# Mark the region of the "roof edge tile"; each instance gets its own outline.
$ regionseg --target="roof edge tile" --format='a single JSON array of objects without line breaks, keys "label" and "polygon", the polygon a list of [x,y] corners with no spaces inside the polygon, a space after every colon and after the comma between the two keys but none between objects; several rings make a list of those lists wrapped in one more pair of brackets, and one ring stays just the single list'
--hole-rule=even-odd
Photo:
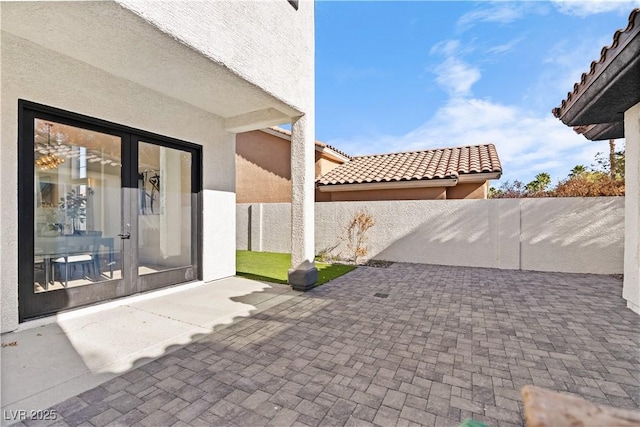
[{"label": "roof edge tile", "polygon": [[631,11],[626,28],[616,30],[614,34],[612,44],[602,48],[600,58],[591,62],[589,71],[582,74],[579,82],[575,83],[572,92],[568,92],[566,98],[562,101],[560,106],[552,109],[552,113],[556,118],[560,119],[572,103],[574,97],[576,97],[584,87],[591,83],[608,59],[609,53],[616,49],[619,45],[621,36],[624,34],[631,33],[636,27],[640,28],[640,19],[640,8],[636,8]]}]

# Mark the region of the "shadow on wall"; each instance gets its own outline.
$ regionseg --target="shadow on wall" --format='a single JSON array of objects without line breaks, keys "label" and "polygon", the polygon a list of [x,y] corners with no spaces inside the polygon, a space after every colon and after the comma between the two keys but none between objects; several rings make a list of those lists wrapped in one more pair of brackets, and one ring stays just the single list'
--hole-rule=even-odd
[{"label": "shadow on wall", "polygon": [[[599,198],[558,198],[536,199],[392,201],[358,202],[332,202],[316,203],[315,226],[315,254],[340,243],[346,224],[359,211],[370,213],[376,224],[368,231],[368,258],[391,261],[510,269],[607,274],[623,273],[624,233],[624,197],[603,197]],[[262,251],[288,252],[290,248],[290,204],[261,204],[262,221],[258,222],[248,218],[245,204],[238,207],[238,249],[246,249],[259,234]],[[346,255],[345,246],[342,242],[332,253]]]},{"label": "shadow on wall", "polygon": [[[383,243],[371,247],[372,258],[400,262],[410,262],[449,265],[512,268],[518,268],[518,265],[501,265],[501,252],[514,249],[508,245],[517,247],[518,229],[505,229],[500,225],[501,220],[508,220],[518,215],[519,206],[516,202],[499,203],[501,209],[492,201],[462,201],[440,201],[418,205],[408,212],[401,209],[394,209],[395,215],[377,217],[376,231],[382,235],[371,237],[371,241]],[[394,236],[393,230],[404,229],[400,237]]]},{"label": "shadow on wall", "polygon": [[[624,213],[624,198],[583,199],[573,198],[568,199],[539,199],[468,201],[432,210],[426,205],[419,224],[412,221],[413,215],[406,216],[400,211],[391,217],[378,217],[376,236],[371,235],[371,254],[373,258],[394,261],[548,271],[576,272],[604,274],[623,273]],[[400,238],[394,238],[391,234],[399,228],[406,228]]]},{"label": "shadow on wall", "polygon": [[624,248],[624,197],[607,197],[595,199],[589,198],[522,199],[521,248],[522,270],[581,272],[603,274],[623,274]]}]

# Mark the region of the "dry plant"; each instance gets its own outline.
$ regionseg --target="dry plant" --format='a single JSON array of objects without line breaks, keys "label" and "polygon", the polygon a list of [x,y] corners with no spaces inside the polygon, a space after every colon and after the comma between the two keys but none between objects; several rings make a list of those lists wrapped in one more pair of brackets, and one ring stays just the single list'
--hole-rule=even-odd
[{"label": "dry plant", "polygon": [[339,260],[339,256],[332,253],[340,244],[340,240],[338,242],[332,245],[321,250],[317,255],[318,261],[325,263],[332,263]]},{"label": "dry plant", "polygon": [[376,224],[371,215],[365,212],[358,211],[351,219],[345,228],[343,237],[340,239],[344,242],[347,249],[349,258],[353,263],[357,264],[359,259],[366,256],[368,252],[368,248],[366,246],[368,230]]},{"label": "dry plant", "polygon": [[559,183],[552,195],[558,197],[590,197],[613,196],[625,196],[625,184],[624,180],[615,179],[604,173],[594,173],[590,175],[577,176]]}]

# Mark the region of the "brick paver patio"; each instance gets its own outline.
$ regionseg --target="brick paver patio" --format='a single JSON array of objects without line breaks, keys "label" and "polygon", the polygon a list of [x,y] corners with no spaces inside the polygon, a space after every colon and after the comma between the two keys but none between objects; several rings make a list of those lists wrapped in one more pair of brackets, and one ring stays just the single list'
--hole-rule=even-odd
[{"label": "brick paver patio", "polygon": [[393,263],[389,268],[361,268],[328,284],[219,331],[56,406],[60,417],[55,425],[132,425],[153,426],[170,425],[307,426],[376,425],[382,426],[457,425],[467,417],[495,426],[523,425],[519,390],[523,385],[533,384],[582,396],[591,402],[636,409],[640,406],[640,316],[624,307],[621,280],[608,276],[530,272]]}]

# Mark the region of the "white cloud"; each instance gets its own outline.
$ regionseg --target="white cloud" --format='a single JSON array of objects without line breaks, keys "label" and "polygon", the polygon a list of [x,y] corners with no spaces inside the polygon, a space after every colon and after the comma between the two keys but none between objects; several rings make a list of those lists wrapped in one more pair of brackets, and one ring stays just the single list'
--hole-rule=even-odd
[{"label": "white cloud", "polygon": [[550,160],[556,161],[562,158],[562,153],[588,143],[583,137],[578,135],[549,114],[541,116],[521,108],[478,99],[452,99],[437,112],[434,117],[419,128],[410,133],[412,149],[423,148],[426,142],[431,146],[444,145],[463,145],[489,143],[496,145],[504,167],[506,176],[516,180],[523,174],[541,172]]},{"label": "white cloud", "polygon": [[470,65],[461,59],[461,54],[473,51],[470,46],[462,47],[458,40],[443,40],[432,47],[429,53],[444,55],[446,60],[430,69],[436,76],[435,81],[453,97],[466,96],[470,94],[471,88],[481,77],[479,69]]},{"label": "white cloud", "polygon": [[523,5],[515,2],[501,2],[496,4],[469,12],[460,17],[457,22],[457,28],[461,31],[467,30],[476,24],[485,22],[494,23],[507,24],[515,21],[521,18],[524,14],[526,10]]},{"label": "white cloud", "polygon": [[503,166],[504,174],[500,182],[518,180],[526,182],[532,180],[537,173],[544,172],[550,173],[554,182],[566,177],[571,169],[577,164],[591,165],[596,152],[606,150],[602,143],[590,142],[556,119],[550,113],[542,115],[517,107],[480,99],[452,98],[422,125],[407,134],[398,136],[387,135],[369,136],[362,135],[347,139],[332,140],[327,142],[353,155],[419,150],[421,149],[492,143],[496,146]]},{"label": "white cloud", "polygon": [[595,14],[611,12],[624,12],[629,13],[634,7],[640,7],[640,0],[552,0],[552,2],[559,11],[565,14],[576,16],[583,17]]},{"label": "white cloud", "polygon": [[469,94],[473,85],[480,79],[481,75],[480,71],[461,60],[454,57],[448,57],[444,62],[435,67],[434,71],[436,75],[436,82],[446,90],[452,96],[464,96]]},{"label": "white cloud", "polygon": [[447,56],[449,56],[460,53],[460,44],[459,40],[444,40],[437,43],[431,48],[430,53],[433,54],[441,54]]},{"label": "white cloud", "polygon": [[494,54],[501,54],[506,53],[514,49],[515,46],[519,44],[523,39],[524,41],[524,37],[520,37],[503,44],[492,47],[486,50],[487,53]]},{"label": "white cloud", "polygon": [[503,24],[510,24],[530,14],[544,14],[548,12],[548,4],[552,5],[562,13],[573,16],[584,17],[596,14],[612,12],[628,13],[634,8],[640,7],[640,0],[556,0],[546,1],[538,0],[536,1],[492,1],[486,2],[478,8],[461,16],[458,20],[456,25],[457,31],[465,31],[478,24],[484,23]]}]

